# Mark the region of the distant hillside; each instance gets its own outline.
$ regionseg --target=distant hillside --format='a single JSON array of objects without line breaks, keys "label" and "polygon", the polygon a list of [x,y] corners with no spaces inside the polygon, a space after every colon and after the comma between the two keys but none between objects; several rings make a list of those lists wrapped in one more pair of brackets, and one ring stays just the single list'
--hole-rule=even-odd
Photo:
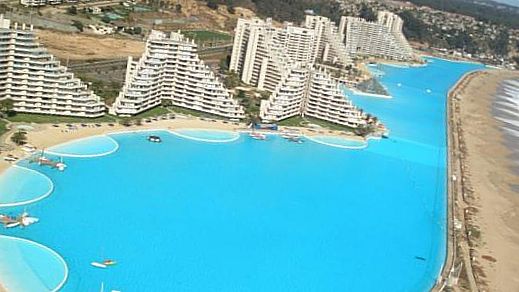
[{"label": "distant hillside", "polygon": [[479,20],[499,24],[506,25],[513,28],[519,28],[519,8],[516,7],[487,0],[399,0],[403,2],[410,2],[416,5],[427,6],[439,10],[460,14],[471,16]]},{"label": "distant hillside", "polygon": [[329,17],[334,20],[338,20],[341,17],[340,6],[335,0],[205,0],[209,7],[216,7],[216,5],[226,5],[231,10],[235,7],[244,7],[253,8],[260,17],[271,17],[275,20],[282,21],[286,21],[299,22],[304,20],[305,10],[311,9],[317,14]]}]

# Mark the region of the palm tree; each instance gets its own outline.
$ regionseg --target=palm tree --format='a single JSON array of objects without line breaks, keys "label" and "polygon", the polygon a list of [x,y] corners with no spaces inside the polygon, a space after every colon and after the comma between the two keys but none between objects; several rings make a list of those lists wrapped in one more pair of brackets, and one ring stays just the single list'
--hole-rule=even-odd
[{"label": "palm tree", "polygon": [[11,141],[18,145],[22,145],[26,143],[27,142],[27,138],[25,133],[20,131],[16,132],[11,136]]},{"label": "palm tree", "polygon": [[13,110],[14,106],[14,101],[11,99],[5,99],[0,101],[0,112],[2,116],[7,116],[11,114]]}]

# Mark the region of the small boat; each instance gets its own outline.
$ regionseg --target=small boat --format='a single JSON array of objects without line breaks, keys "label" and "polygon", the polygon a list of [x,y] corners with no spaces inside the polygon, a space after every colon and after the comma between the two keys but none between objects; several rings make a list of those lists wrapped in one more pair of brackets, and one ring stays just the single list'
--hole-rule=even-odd
[{"label": "small boat", "polygon": [[7,228],[12,228],[20,226],[21,222],[17,221],[15,222],[10,223],[3,225]]},{"label": "small boat", "polygon": [[147,137],[147,140],[151,142],[157,143],[161,143],[162,141],[160,137],[155,135],[151,135]]},{"label": "small boat", "polygon": [[108,259],[101,262],[92,262],[91,265],[98,268],[102,268],[104,269],[106,268],[117,264],[117,262],[113,260]]},{"label": "small boat", "polygon": [[250,137],[257,140],[266,140],[267,136],[265,134],[253,132],[249,134]]},{"label": "small boat", "polygon": [[300,137],[291,137],[286,139],[290,142],[298,143],[299,144],[303,143],[303,139],[302,141]]},{"label": "small boat", "polygon": [[0,222],[7,228],[22,227],[26,227],[35,223],[39,222],[39,218],[29,216],[29,213],[25,212],[23,212],[20,216],[16,217],[16,218],[5,215],[0,215]]},{"label": "small boat", "polygon": [[91,265],[98,268],[103,268],[103,269],[107,268],[107,265],[97,262],[92,262]]},{"label": "small boat", "polygon": [[23,226],[21,227],[26,227],[35,223],[39,222],[39,219],[35,217],[31,217],[27,215],[21,218],[20,223]]},{"label": "small boat", "polygon": [[281,137],[287,139],[296,138],[300,138],[301,136],[302,135],[298,132],[294,132],[287,131],[283,132],[282,131]]},{"label": "small boat", "polygon": [[108,260],[103,261],[103,264],[107,266],[112,266],[117,264],[117,262],[113,260],[108,259]]},{"label": "small boat", "polygon": [[64,171],[67,166],[65,163],[61,162],[58,163],[57,162],[55,166],[58,170],[63,171]]}]

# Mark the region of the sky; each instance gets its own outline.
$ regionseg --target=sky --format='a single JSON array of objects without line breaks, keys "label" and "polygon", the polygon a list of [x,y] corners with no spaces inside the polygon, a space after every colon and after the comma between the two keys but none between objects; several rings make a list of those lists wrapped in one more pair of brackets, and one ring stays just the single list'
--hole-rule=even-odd
[{"label": "sky", "polygon": [[494,1],[507,4],[512,5],[519,7],[519,0],[494,0]]}]

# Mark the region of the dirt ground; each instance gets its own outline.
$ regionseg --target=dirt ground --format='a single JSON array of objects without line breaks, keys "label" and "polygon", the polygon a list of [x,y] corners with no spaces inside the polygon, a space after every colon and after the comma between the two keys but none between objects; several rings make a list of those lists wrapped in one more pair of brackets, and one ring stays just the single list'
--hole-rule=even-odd
[{"label": "dirt ground", "polygon": [[39,42],[48,49],[48,51],[60,59],[64,60],[68,59],[73,60],[100,59],[104,59],[125,58],[129,56],[140,56],[144,50],[144,42],[130,39],[118,38],[111,36],[99,36],[76,33],[65,33],[47,30],[37,30],[35,34],[39,37]]}]

